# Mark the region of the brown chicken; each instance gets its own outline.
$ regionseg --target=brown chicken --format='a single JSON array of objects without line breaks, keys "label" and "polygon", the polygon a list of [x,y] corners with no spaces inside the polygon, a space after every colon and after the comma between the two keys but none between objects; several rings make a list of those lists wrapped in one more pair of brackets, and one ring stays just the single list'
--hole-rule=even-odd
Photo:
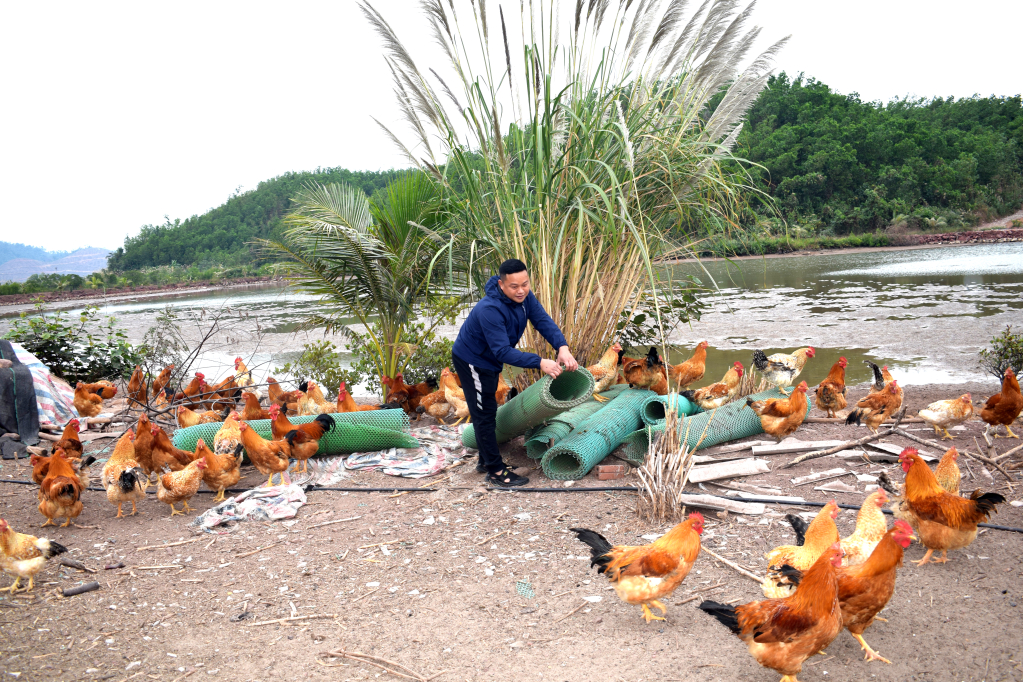
[{"label": "brown chicken", "polygon": [[218,492],[212,502],[218,503],[225,499],[225,490],[239,482],[241,475],[240,470],[241,458],[231,454],[217,455],[206,446],[204,440],[200,438],[197,443],[195,454],[195,460],[202,459],[205,463],[205,467],[202,472],[202,479],[209,489]]},{"label": "brown chicken", "polygon": [[632,388],[642,388],[652,390],[661,395],[666,395],[668,386],[667,372],[655,347],[651,347],[647,355],[643,358],[639,359],[623,358],[622,370],[626,381]]},{"label": "brown chicken", "polygon": [[145,406],[148,402],[148,388],[142,368],[136,365],[127,385],[127,394],[129,399],[129,403],[132,407]]},{"label": "brown chicken", "polygon": [[425,396],[420,400],[420,404],[417,408],[418,414],[428,414],[433,417],[442,424],[445,424],[444,420],[450,412],[452,406],[446,401],[445,390],[438,390]]},{"label": "brown chicken", "polygon": [[242,390],[237,386],[235,375],[230,374],[215,385],[206,389],[211,393],[209,399],[212,403],[211,409],[218,411],[223,411],[229,409],[233,409],[238,398],[242,396]]},{"label": "brown chicken", "polygon": [[48,472],[38,491],[38,510],[47,520],[42,526],[54,525],[54,518],[67,517],[62,527],[70,526],[73,518],[77,518],[81,514],[82,508],[81,495],[84,489],[78,474],[64,455],[63,451],[59,450],[51,456]]},{"label": "brown chicken", "polygon": [[[303,473],[308,472],[308,459],[315,455],[319,448],[319,441],[311,436],[307,433],[296,429],[291,431],[285,436],[285,440],[289,446],[291,457],[296,460],[296,466],[293,473]],[[329,415],[319,415],[318,418],[323,417],[329,419]]]},{"label": "brown chicken", "polygon": [[[612,584],[619,598],[627,603],[641,606],[645,621],[662,620],[667,608],[658,600],[672,594],[686,577],[694,565],[701,548],[700,536],[704,529],[704,518],[699,512],[693,512],[684,521],[650,544],[642,546],[612,546],[606,538],[597,532],[582,528],[569,528],[591,551],[591,566],[597,566],[598,573],[604,574]],[[655,616],[650,609],[651,605],[661,611],[662,616]]]},{"label": "brown chicken", "polygon": [[207,423],[216,423],[224,421],[231,408],[227,408],[224,412],[220,412],[209,410],[201,412],[196,412],[181,404],[177,409],[176,417],[178,426],[184,428]]},{"label": "brown chicken", "polygon": [[881,539],[887,531],[887,523],[883,511],[884,506],[888,501],[887,494],[883,489],[879,488],[866,497],[857,514],[856,526],[854,532],[840,542],[844,554],[843,561],[843,566],[854,566],[865,562],[870,556]]},{"label": "brown chicken", "polygon": [[847,425],[859,425],[863,422],[872,432],[876,434],[884,420],[895,414],[902,405],[903,397],[902,389],[898,385],[897,380],[892,380],[884,389],[878,392],[869,394],[856,403],[855,409],[851,411],[846,420]]},{"label": "brown chicken", "polygon": [[[412,391],[410,395],[409,402],[410,416],[415,415],[417,419],[419,415],[418,408],[424,398],[439,388],[439,383],[436,378],[431,376],[426,381],[420,382],[412,386]],[[499,384],[498,393],[502,390]],[[505,400],[509,399],[506,393]]]},{"label": "brown chicken", "polygon": [[63,450],[66,457],[70,459],[77,459],[82,457],[84,451],[82,443],[78,435],[80,428],[80,423],[78,419],[71,419],[65,427],[59,440],[52,444],[51,453],[55,452],[59,449]]},{"label": "brown chicken", "polygon": [[86,389],[99,395],[102,399],[107,400],[111,399],[116,396],[117,390],[116,386],[111,382],[107,380],[101,380],[93,383],[85,383],[84,385]]},{"label": "brown chicken", "polygon": [[701,341],[696,347],[692,356],[682,363],[670,367],[668,374],[671,380],[672,388],[681,392],[692,384],[702,379],[705,373],[708,341]]},{"label": "brown chicken", "polygon": [[73,404],[80,418],[90,417],[94,417],[100,414],[102,410],[102,397],[94,390],[87,388],[85,384],[78,382],[75,389],[73,400]]},{"label": "brown chicken", "polygon": [[293,425],[275,404],[271,409],[272,418],[271,427],[272,440],[283,440],[292,430],[299,430],[317,442],[324,434],[333,430],[336,426],[335,420],[328,415],[319,415],[311,422],[299,425]]},{"label": "brown chicken", "polygon": [[690,401],[698,405],[704,410],[714,409],[728,403],[734,398],[738,391],[741,379],[744,373],[744,368],[740,362],[734,362],[732,367],[727,371],[722,380],[700,389],[682,391],[681,395]]},{"label": "brown chicken", "polygon": [[456,375],[449,368],[444,368],[441,375],[440,384],[444,391],[445,401],[454,408],[456,417],[458,418],[454,425],[456,426],[463,421],[470,422],[470,416],[465,398],[463,389],[458,384],[456,380]]},{"label": "brown chicken", "polygon": [[939,462],[934,472],[936,480],[943,489],[953,495],[959,495],[961,476],[961,472],[957,464],[958,452],[955,447],[951,447],[943,456]]},{"label": "brown chicken", "polygon": [[231,412],[224,421],[219,431],[214,437],[214,445],[213,450],[217,455],[230,454],[236,456],[240,456],[243,450],[240,429],[240,418],[237,412]]},{"label": "brown chicken", "polygon": [[195,454],[175,447],[166,432],[160,427],[154,424],[149,431],[153,435],[152,452],[152,463],[154,472],[161,473],[167,469],[176,472],[186,467],[193,459]]},{"label": "brown chicken", "polygon": [[835,521],[839,512],[836,500],[831,500],[821,510],[808,526],[800,517],[789,514],[785,517],[793,527],[796,535],[796,545],[779,546],[764,555],[768,563],[768,568],[761,586],[766,597],[779,598],[791,595],[795,587],[783,568],[787,566],[804,572],[830,547],[840,539]]},{"label": "brown chicken", "polygon": [[[404,383],[402,374],[398,373],[393,379],[386,376],[381,376],[381,382],[384,384],[385,402],[392,403],[398,405],[408,414],[411,409],[409,405],[412,389]],[[338,411],[343,410],[340,401],[340,391],[339,389]]]},{"label": "brown chicken", "polygon": [[947,551],[965,548],[976,539],[978,531],[977,524],[988,520],[989,515],[997,511],[995,506],[1006,501],[1002,494],[991,492],[982,494],[980,490],[975,490],[969,499],[946,492],[939,484],[934,474],[914,448],[907,448],[899,455],[900,463],[906,475],[903,498],[894,504],[892,509],[896,517],[906,520],[917,532],[921,543],[928,549],[923,558],[915,563],[919,566],[930,562],[933,551],[942,550],[942,558],[932,560],[937,563],[947,562]]},{"label": "brown chicken", "polygon": [[[601,357],[596,364],[586,367],[593,377],[595,382],[593,392],[595,396],[605,391],[616,383],[618,376],[618,368],[622,351],[621,345],[616,342],[609,347]],[[606,398],[600,397],[594,397],[599,402],[606,402]]]},{"label": "brown chicken", "polygon": [[245,392],[243,395],[244,407],[241,415],[242,421],[252,421],[271,418],[269,412],[261,407],[258,398],[251,393]]},{"label": "brown chicken", "polygon": [[131,516],[137,513],[136,503],[145,498],[145,490],[148,486],[148,479],[135,459],[134,440],[134,432],[129,429],[116,444],[113,452],[103,467],[102,483],[110,502],[117,505],[118,511],[116,518],[123,518],[122,505],[128,502],[132,504]]},{"label": "brown chicken", "polygon": [[953,440],[954,438],[948,431],[949,427],[958,426],[971,418],[974,411],[971,393],[966,393],[956,399],[937,401],[930,404],[924,409],[919,411],[918,416],[933,427],[936,435],[944,439]]},{"label": "brown chicken", "polygon": [[839,601],[837,572],[841,562],[841,551],[837,543],[821,555],[813,565],[801,575],[799,586],[792,595],[783,599],[771,599],[734,606],[708,601],[701,602],[699,608],[714,617],[745,642],[751,655],[760,665],[774,670],[782,674],[781,682],[798,682],[796,678],[806,660],[825,649],[842,630],[843,619]]},{"label": "brown chicken", "polygon": [[[837,570],[839,604],[842,612],[843,627],[858,641],[865,652],[865,661],[877,660],[891,664],[889,660],[882,657],[867,644],[862,635],[893,596],[897,570],[903,564],[903,551],[915,538],[908,523],[899,518],[891,530],[885,529],[872,552],[864,561],[854,565],[847,564]],[[800,576],[793,576],[794,580],[798,582]]]},{"label": "brown chicken", "polygon": [[200,372],[196,372],[195,375],[186,386],[184,390],[174,394],[172,398],[172,402],[182,402],[191,408],[197,408],[202,399],[193,399],[202,392],[205,384],[205,375]]},{"label": "brown chicken", "polygon": [[748,396],[746,400],[747,405],[760,416],[761,425],[765,433],[771,435],[779,442],[796,431],[803,422],[806,416],[808,405],[806,395],[807,385],[804,380],[796,388],[789,397],[758,401],[754,401]]},{"label": "brown chicken", "polygon": [[[188,505],[188,501],[196,494],[203,480],[203,472],[206,467],[205,459],[200,459],[190,462],[188,466],[179,471],[174,471],[164,474],[158,478],[157,499],[162,502],[170,505],[171,516],[193,511]],[[183,510],[177,510],[174,505],[179,502],[183,504]]]},{"label": "brown chicken", "polygon": [[1001,392],[990,397],[985,404],[981,412],[981,419],[988,425],[985,431],[985,435],[992,435],[996,438],[1003,437],[996,433],[997,425],[1004,425],[1007,437],[1020,438],[1010,428],[1011,424],[1023,412],[1023,398],[1017,378],[1012,368],[1008,367],[1004,372]]},{"label": "brown chicken", "polygon": [[290,446],[286,441],[267,441],[260,436],[243,421],[239,426],[241,437],[241,443],[244,447],[246,453],[253,464],[262,474],[268,475],[267,487],[273,486],[273,476],[276,472],[281,474],[281,482],[283,486],[283,473],[289,468]]},{"label": "brown chicken", "polygon": [[269,377],[267,380],[269,401],[284,408],[290,403],[297,403],[299,399],[302,395],[302,391],[297,390],[288,392],[285,392],[275,378]]},{"label": "brown chicken", "polygon": [[819,384],[815,391],[815,400],[817,408],[825,413],[827,417],[833,418],[837,412],[847,407],[845,376],[845,370],[848,364],[845,357],[840,357],[838,362],[833,365],[826,379]]},{"label": "brown chicken", "polygon": [[[339,388],[336,407],[336,413],[347,413],[361,411],[370,411],[379,409],[379,405],[358,405],[347,390],[345,382],[341,382]],[[315,385],[310,381],[310,388]]]},{"label": "brown chicken", "polygon": [[25,591],[30,591],[34,586],[34,575],[41,571],[48,559],[68,551],[66,547],[56,542],[26,534],[15,532],[4,519],[0,519],[0,569],[15,577],[15,581],[10,587],[0,588],[0,592],[9,591],[13,594],[17,591],[23,578],[27,578],[29,583]]},{"label": "brown chicken", "polygon": [[152,451],[154,439],[153,432],[153,425],[144,411],[139,416],[136,426],[136,436],[134,440],[134,459],[147,477],[160,468],[153,464],[153,456]]},{"label": "brown chicken", "polygon": [[152,389],[154,397],[157,396],[163,392],[170,382],[172,372],[173,372],[175,365],[171,364],[163,369],[152,382]]}]

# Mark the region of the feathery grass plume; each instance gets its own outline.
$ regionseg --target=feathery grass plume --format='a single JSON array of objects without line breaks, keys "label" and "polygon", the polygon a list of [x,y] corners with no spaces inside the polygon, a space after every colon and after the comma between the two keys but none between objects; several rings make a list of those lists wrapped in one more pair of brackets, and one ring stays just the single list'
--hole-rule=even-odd
[{"label": "feathery grass plume", "polygon": [[636,471],[640,481],[640,488],[636,511],[640,517],[653,522],[681,521],[684,517],[685,509],[680,500],[694,462],[692,452],[687,448],[688,427],[680,417],[675,406],[678,395],[673,391],[667,404],[664,429],[650,444],[646,462]]},{"label": "feathery grass plume", "polygon": [[[777,45],[742,67],[758,29],[746,29],[751,9],[740,10],[736,0],[705,0],[687,21],[687,1],[579,0],[562,8],[551,0],[520,0],[521,44],[513,44],[514,19],[500,8],[501,36],[490,39],[485,2],[471,1],[468,24],[462,24],[454,1],[423,0],[424,15],[449,64],[415,64],[390,26],[368,0],[359,4],[383,42],[390,66],[401,74],[394,87],[402,114],[412,129],[416,143],[398,147],[422,169],[443,169],[441,181],[452,197],[447,220],[472,266],[466,283],[477,292],[501,260],[516,256],[527,263],[534,293],[564,332],[580,363],[593,363],[619,332],[621,320],[642,301],[655,301],[651,313],[662,333],[677,312],[675,291],[685,287],[659,262],[676,256],[693,255],[694,240],[713,233],[737,231],[749,197],[757,194],[745,172],[729,160],[744,114],[765,83]],[[546,343],[530,328],[522,344],[531,351],[545,351]],[[557,29],[563,19],[574,28],[563,41]]]}]

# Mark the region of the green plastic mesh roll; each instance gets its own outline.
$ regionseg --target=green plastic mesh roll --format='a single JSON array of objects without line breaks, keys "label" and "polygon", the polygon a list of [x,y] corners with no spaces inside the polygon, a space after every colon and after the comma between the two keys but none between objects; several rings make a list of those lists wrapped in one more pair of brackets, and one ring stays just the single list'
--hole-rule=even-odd
[{"label": "green plastic mesh roll", "polygon": [[[497,410],[496,425],[497,442],[502,443],[524,433],[530,428],[542,423],[554,416],[581,404],[591,397],[594,386],[594,379],[586,369],[581,368],[574,372],[562,372],[555,380],[546,375]],[[474,427],[470,424],[462,433],[462,444],[472,449],[477,447],[474,431]]]},{"label": "green plastic mesh roll", "polygon": [[618,446],[626,436],[635,431],[642,423],[640,411],[645,401],[655,393],[647,390],[630,389],[621,393],[604,408],[595,414],[560,443],[548,450],[541,460],[542,469],[549,478],[555,480],[579,480]]},{"label": "green plastic mesh roll", "polygon": [[641,411],[641,417],[646,426],[654,426],[663,425],[667,409],[674,404],[680,413],[689,416],[699,411],[699,407],[688,399],[676,393],[670,393],[664,396],[654,396],[648,399],[644,404]]},{"label": "green plastic mesh roll", "polygon": [[[747,407],[745,398],[741,398],[722,407],[685,418],[679,426],[682,433],[687,433],[686,440],[688,447],[693,450],[699,450],[723,443],[763,433],[759,416],[751,409]],[[648,449],[648,429],[644,428],[625,437],[621,456],[632,463],[642,464],[645,460]],[[772,389],[749,396],[753,401],[785,397],[777,388]],[[806,417],[810,414],[811,403],[808,399]],[[663,429],[663,423],[659,428],[653,427],[654,434]]]},{"label": "green plastic mesh roll", "polygon": [[[527,432],[525,444],[527,456],[534,459],[540,459],[549,448],[561,441],[593,415],[608,405],[608,402],[599,402],[591,398],[582,404],[555,416]],[[611,387],[600,395],[610,401],[616,397],[624,390],[628,389],[628,384],[620,384]]]},{"label": "green plastic mesh roll", "polygon": [[[400,409],[389,409],[337,414],[330,414],[337,426],[321,438],[317,454],[336,454],[358,452],[369,452],[395,447],[411,448],[420,446],[418,441],[410,435],[409,417]],[[209,423],[177,430],[173,439],[174,446],[183,450],[194,451],[197,442],[201,437],[211,448],[215,434],[222,428],[222,423]],[[251,420],[249,424],[262,438],[271,439],[271,420]],[[299,425],[313,421],[316,416],[288,417],[292,424]]]}]

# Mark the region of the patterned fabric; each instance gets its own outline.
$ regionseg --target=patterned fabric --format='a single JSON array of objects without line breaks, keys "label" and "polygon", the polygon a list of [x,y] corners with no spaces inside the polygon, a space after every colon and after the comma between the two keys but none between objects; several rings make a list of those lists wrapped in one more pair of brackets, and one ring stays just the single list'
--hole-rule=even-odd
[{"label": "patterned fabric", "polygon": [[[73,405],[74,390],[67,382],[51,374],[48,367],[17,343],[11,343],[19,361],[28,367],[33,376],[35,393],[38,405],[40,427],[48,426],[62,428],[72,419],[79,417]],[[84,431],[86,425],[83,422],[82,427]]]},{"label": "patterned fabric", "polygon": [[418,448],[392,448],[376,452],[353,454],[345,461],[345,468],[352,470],[378,470],[385,474],[410,478],[420,478],[435,475],[448,466],[458,461],[466,455],[466,448],[462,445],[460,432],[465,426],[453,427],[439,425],[412,429],[412,435],[423,445]]},{"label": "patterned fabric", "polygon": [[[259,521],[279,520],[294,517],[300,507],[306,504],[307,498],[301,486],[295,484],[251,489],[228,499],[200,515],[189,525],[208,533],[226,534],[235,530],[238,522],[246,520]],[[215,530],[218,526],[226,526],[222,529]]]}]

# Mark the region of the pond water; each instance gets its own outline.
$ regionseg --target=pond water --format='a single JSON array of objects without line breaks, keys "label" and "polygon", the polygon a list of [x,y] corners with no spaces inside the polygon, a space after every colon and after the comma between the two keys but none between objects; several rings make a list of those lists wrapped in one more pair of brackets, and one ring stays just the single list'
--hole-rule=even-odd
[{"label": "pond water", "polygon": [[[1008,324],[1023,326],[1023,243],[857,253],[833,252],[795,257],[685,263],[674,266],[677,272],[696,275],[711,291],[706,294],[707,308],[699,321],[676,331],[670,340],[679,347],[670,353],[672,363],[686,359],[697,342],[706,339],[710,344],[705,384],[718,380],[735,360],[749,367],[752,350],[759,347],[769,354],[812,344],[818,353],[802,374],[811,386],[822,380],[840,355],[848,358],[847,382],[854,384],[870,381],[870,372],[863,359],[889,365],[894,375],[908,384],[968,382],[985,377],[977,362],[977,352]],[[296,356],[303,343],[323,337],[317,331],[297,331],[302,316],[319,306],[315,298],[267,285],[235,290],[165,295],[112,302],[101,307],[102,313],[115,315],[134,341],[139,341],[167,305],[182,312],[227,307],[233,315],[245,317],[251,333],[258,327],[264,334],[240,334],[232,346],[208,353],[196,368],[215,378],[227,372],[235,355],[243,355],[260,376]],[[441,334],[454,338],[457,326],[439,328]],[[9,326],[9,320],[0,319],[0,334]]]}]

